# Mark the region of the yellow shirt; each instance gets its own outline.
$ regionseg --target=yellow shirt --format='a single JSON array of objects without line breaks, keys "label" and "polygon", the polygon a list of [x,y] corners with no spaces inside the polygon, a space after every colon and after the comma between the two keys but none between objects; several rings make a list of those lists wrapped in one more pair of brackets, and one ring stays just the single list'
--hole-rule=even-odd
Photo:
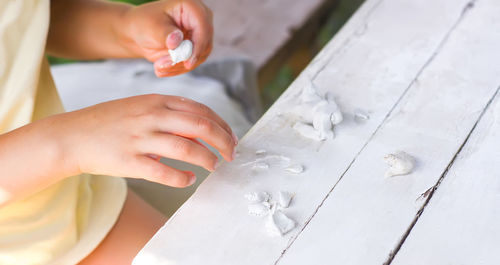
[{"label": "yellow shirt", "polygon": [[[17,264],[76,264],[89,254],[101,242],[117,220],[125,200],[127,189],[124,180],[107,176],[80,175],[68,178],[48,188],[26,198],[21,199],[0,208],[0,264],[4,265]],[[0,135],[38,119],[64,111],[51,77],[49,67],[44,55],[45,44],[49,23],[50,0],[0,0]]]}]

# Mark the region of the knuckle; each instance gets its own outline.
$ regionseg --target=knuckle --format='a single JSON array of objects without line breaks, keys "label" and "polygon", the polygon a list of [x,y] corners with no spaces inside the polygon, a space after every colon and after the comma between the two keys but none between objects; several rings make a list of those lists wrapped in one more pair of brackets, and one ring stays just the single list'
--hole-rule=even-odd
[{"label": "knuckle", "polygon": [[203,115],[212,115],[214,114],[212,110],[208,107],[207,106],[200,103],[198,103],[197,105],[197,109],[198,108],[200,113]]},{"label": "knuckle", "polygon": [[182,157],[188,156],[192,151],[192,149],[191,145],[187,140],[180,138],[174,141],[174,150]]},{"label": "knuckle", "polygon": [[202,131],[207,133],[211,133],[213,131],[214,127],[213,122],[210,121],[210,120],[200,117],[196,119],[196,122],[197,128]]}]

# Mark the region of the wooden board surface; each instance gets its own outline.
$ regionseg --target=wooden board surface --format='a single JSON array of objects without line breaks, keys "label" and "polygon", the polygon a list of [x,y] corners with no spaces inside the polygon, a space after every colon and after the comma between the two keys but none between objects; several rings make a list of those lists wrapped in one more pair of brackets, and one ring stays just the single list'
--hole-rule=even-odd
[{"label": "wooden board surface", "polygon": [[[500,84],[500,67],[491,67],[491,61],[500,61],[500,53],[494,52],[494,47],[500,45],[500,34],[487,34],[477,30],[497,20],[494,10],[500,6],[484,0],[473,7],[467,6],[463,13],[457,12],[457,22],[425,68],[416,76],[417,82],[413,83],[406,94],[354,162],[320,207],[311,222],[291,245],[278,264],[319,264],[326,259],[333,264],[382,264],[390,261],[390,254],[397,250],[402,237],[410,227],[425,200],[418,199],[420,195],[437,182],[457,153],[478,119]],[[381,158],[386,154],[402,149],[417,158],[417,168],[413,174],[389,179],[383,177],[386,166]],[[423,261],[414,264],[429,264]],[[313,247],[309,247],[312,242],[316,242]],[[418,255],[416,248],[413,254]],[[475,51],[469,53],[463,51]]]},{"label": "wooden board surface", "polygon": [[[499,67],[491,67],[483,57],[499,62],[498,53],[491,54],[500,43],[497,35],[474,32],[481,24],[477,19],[497,20],[483,9],[499,4],[485,0],[476,7],[466,0],[438,0],[430,6],[427,2],[406,0],[368,0],[342,30],[315,59],[284,94],[242,140],[238,148],[239,156],[234,162],[224,164],[205,181],[194,194],[142,250],[134,264],[273,264],[325,264],[378,264],[390,261],[392,252],[397,249],[425,201],[416,199],[436,183],[457,153],[500,84]],[[301,138],[291,127],[295,121],[285,114],[294,103],[294,97],[312,80],[321,92],[332,92],[345,115],[345,121],[336,127],[336,139],[320,143]],[[248,215],[245,193],[258,190],[266,191],[274,195],[282,189],[295,194],[291,207],[285,212],[297,222],[298,227],[282,237],[269,237],[262,220]],[[257,174],[244,164],[253,159],[255,150],[265,148],[269,153],[285,155],[307,167],[303,174],[292,176],[275,167]],[[385,179],[383,175],[386,168],[382,158],[386,153],[403,150],[417,157],[417,170],[411,175]],[[371,115],[366,122],[356,122],[353,115],[360,110]]]},{"label": "wooden board surface", "polygon": [[474,131],[471,137],[443,179],[427,206],[391,264],[398,265],[410,265],[425,264],[430,265],[453,264],[498,264],[500,260],[500,197],[500,154],[499,150],[500,142],[500,98],[497,94],[494,102],[489,108]]},{"label": "wooden board surface", "polygon": [[[430,265],[451,264],[498,264],[500,260],[500,193],[500,98],[498,93],[493,102],[487,109],[463,149],[452,164],[450,168],[443,176],[437,189],[396,256],[392,264],[401,265],[426,264]],[[489,31],[486,35],[476,29],[485,28],[500,28],[500,5],[494,3],[494,0],[483,0],[476,3],[474,15],[465,22],[462,32],[469,37],[466,41],[469,45],[468,50],[475,52],[463,54],[461,65],[473,63],[475,75],[496,75],[496,84],[481,83],[470,89],[475,91],[476,87],[488,85],[495,86],[500,90],[500,66],[491,63],[500,61],[500,52],[494,51],[500,42],[500,31]],[[480,66],[473,62],[482,62]]]}]

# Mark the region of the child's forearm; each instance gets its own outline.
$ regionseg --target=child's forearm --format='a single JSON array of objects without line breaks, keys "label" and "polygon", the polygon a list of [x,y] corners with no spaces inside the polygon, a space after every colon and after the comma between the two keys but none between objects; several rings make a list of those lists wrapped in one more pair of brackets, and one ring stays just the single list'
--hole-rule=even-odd
[{"label": "child's forearm", "polygon": [[67,176],[74,175],[79,173],[75,166],[70,162],[69,157],[65,156],[62,146],[63,140],[59,137],[51,132],[51,117],[22,127],[0,136],[0,206],[11,201],[21,197],[43,189]]},{"label": "child's forearm", "polygon": [[124,32],[127,26],[122,16],[133,6],[122,3],[110,2],[102,0],[51,0],[51,17],[49,33],[47,43],[47,52],[52,55],[68,58],[82,59],[123,58],[137,57],[141,56],[127,47],[128,40],[124,39]]}]

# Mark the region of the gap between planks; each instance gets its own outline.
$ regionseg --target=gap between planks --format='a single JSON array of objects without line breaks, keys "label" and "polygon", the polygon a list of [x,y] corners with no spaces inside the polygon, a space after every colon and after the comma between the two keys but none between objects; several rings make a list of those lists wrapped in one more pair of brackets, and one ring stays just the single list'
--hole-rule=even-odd
[{"label": "gap between planks", "polygon": [[[354,157],[340,177],[323,199],[313,213],[307,220],[297,235],[291,238],[288,244],[274,263],[274,265],[277,265],[295,241],[305,229],[340,182],[361,153],[385,123],[395,109],[410,89],[418,80],[418,79],[425,70],[434,60],[445,45],[451,35],[464,18],[470,9],[472,9],[477,0],[471,0],[465,4],[459,16],[455,22],[446,33],[443,38],[439,43],[435,50],[422,66],[398,99],[375,130]],[[391,263],[420,216],[435,190],[436,190],[455,160],[459,152],[460,152],[488,108],[500,89],[499,87],[483,109],[481,113],[463,142],[449,163],[449,164],[435,185],[430,188],[430,192],[424,204],[419,210],[410,226],[396,246],[394,250],[390,253],[387,261],[382,264],[387,265]],[[384,0],[380,0],[372,7],[365,17],[361,27],[354,31],[352,35],[348,37],[337,51],[332,53],[322,66],[318,70],[312,78],[313,81],[340,52],[351,42],[352,36],[362,36],[357,31],[362,28],[364,33],[368,27],[367,22],[368,18],[373,14]]]}]

